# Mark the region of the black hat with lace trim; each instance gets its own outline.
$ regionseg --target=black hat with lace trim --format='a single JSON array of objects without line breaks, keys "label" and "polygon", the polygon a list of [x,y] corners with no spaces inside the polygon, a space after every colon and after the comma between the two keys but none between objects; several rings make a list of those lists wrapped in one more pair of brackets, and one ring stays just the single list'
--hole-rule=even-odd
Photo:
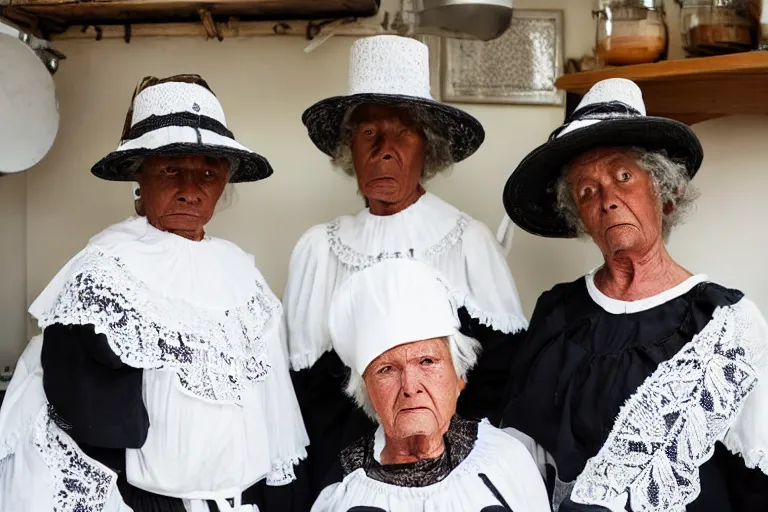
[{"label": "black hat with lace trim", "polygon": [[205,81],[199,75],[178,75],[164,79],[145,77],[136,89],[118,148],[94,165],[91,171],[97,177],[112,181],[135,181],[135,175],[144,157],[153,156],[169,156],[200,155],[228,159],[230,163],[229,183],[258,181],[272,175],[272,168],[266,158],[252,151],[236,141],[232,132],[228,129],[222,106]]},{"label": "black hat with lace trim", "polygon": [[653,151],[664,151],[668,157],[685,165],[690,179],[696,174],[703,160],[703,151],[700,141],[689,127],[679,122],[666,118],[647,116],[640,88],[630,80],[617,78],[601,81],[593,86],[564,124],[551,134],[548,141],[533,151],[522,161],[509,178],[503,191],[503,201],[507,213],[514,223],[526,231],[535,235],[556,238],[575,238],[577,233],[557,210],[556,184],[565,166],[585,152],[602,147],[638,147]]}]

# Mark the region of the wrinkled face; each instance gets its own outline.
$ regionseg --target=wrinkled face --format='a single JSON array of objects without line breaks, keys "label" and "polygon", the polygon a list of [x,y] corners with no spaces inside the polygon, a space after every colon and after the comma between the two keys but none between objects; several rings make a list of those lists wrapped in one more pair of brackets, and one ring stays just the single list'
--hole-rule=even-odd
[{"label": "wrinkled face", "polygon": [[453,365],[447,339],[435,338],[398,346],[382,354],[369,365],[363,376],[373,406],[388,437],[395,439],[402,439],[417,435],[430,435],[445,432],[455,411],[458,398],[465,384],[457,375]]},{"label": "wrinkled face", "polygon": [[418,189],[424,165],[424,157],[426,149],[426,139],[421,129],[406,110],[378,105],[363,105],[354,110],[351,121],[355,127],[352,137],[352,158],[359,189],[367,199],[390,204],[394,204],[404,200]]},{"label": "wrinkled face", "polygon": [[642,253],[661,240],[663,217],[660,202],[654,188],[650,174],[638,166],[632,155],[625,150],[610,148],[599,148],[583,154],[572,163],[567,179],[582,221],[588,233],[604,255],[609,256],[625,251]]},{"label": "wrinkled face", "polygon": [[136,176],[140,186],[143,211],[151,225],[160,230],[174,233],[195,240],[200,240],[204,235],[204,227],[212,217],[217,203],[228,181],[229,163],[226,159],[194,155],[188,156],[162,157],[158,156],[146,158]]}]

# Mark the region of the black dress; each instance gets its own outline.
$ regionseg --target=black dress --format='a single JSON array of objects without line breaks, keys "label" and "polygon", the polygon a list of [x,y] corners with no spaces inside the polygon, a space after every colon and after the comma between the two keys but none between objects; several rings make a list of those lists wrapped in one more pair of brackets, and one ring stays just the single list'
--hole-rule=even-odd
[{"label": "black dress", "polygon": [[[554,460],[559,482],[572,482],[584,472],[589,459],[595,457],[609,440],[623,406],[636,397],[636,392],[659,368],[660,364],[673,358],[701,333],[714,328],[713,317],[720,308],[739,308],[747,302],[742,293],[694,277],[664,295],[638,306],[602,297],[608,306],[597,304],[601,301],[588,276],[571,283],[557,285],[539,298],[531,320],[528,336],[512,367],[502,427],[512,427],[532,437]],[[768,510],[768,477],[759,470],[746,467],[743,459],[718,442],[710,459],[699,466],[697,471],[701,492],[686,510],[702,512],[740,512]],[[637,427],[635,443],[626,443],[626,460],[646,455],[659,447],[643,438],[642,427]],[[686,448],[680,438],[665,447],[668,466],[674,468]],[[727,383],[736,383],[732,353],[722,354],[729,361],[721,373]],[[690,396],[700,398],[702,409],[709,411],[708,391],[694,385]],[[679,492],[694,485],[672,469]],[[658,498],[657,480],[651,478],[647,493],[651,501]],[[578,505],[568,500],[560,510],[602,510]],[[661,417],[671,426],[677,423],[679,414],[671,410]],[[626,312],[610,311],[612,302],[616,305],[631,305]],[[659,403],[668,405],[673,398],[655,396]],[[552,492],[555,480],[551,471],[547,488]],[[685,365],[679,360],[673,360],[671,365]]]},{"label": "black dress", "polygon": [[[310,439],[307,459],[301,463],[297,471],[297,480],[290,485],[296,495],[305,496],[310,506],[324,488],[338,480],[337,464],[339,453],[350,445],[374,431],[377,425],[342,391],[350,373],[333,350],[324,354],[311,368],[293,373],[294,385]],[[516,351],[525,335],[525,330],[511,335],[496,331],[470,316],[465,308],[459,308],[462,333],[478,340],[483,347],[478,363],[468,375],[467,386],[460,396],[457,408],[458,414],[465,418],[475,420],[487,419],[496,426],[500,419],[509,367]],[[301,512],[294,507],[293,512]]]}]

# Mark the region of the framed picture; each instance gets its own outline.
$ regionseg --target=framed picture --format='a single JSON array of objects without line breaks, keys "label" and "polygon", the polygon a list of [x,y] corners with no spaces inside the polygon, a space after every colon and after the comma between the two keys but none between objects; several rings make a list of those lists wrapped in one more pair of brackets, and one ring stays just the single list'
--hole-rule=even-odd
[{"label": "framed picture", "polygon": [[486,103],[560,105],[564,104],[564,94],[556,89],[555,82],[563,71],[563,10],[534,10],[516,9],[509,29],[499,38],[487,42],[472,40],[440,38],[429,36],[422,39],[430,48],[433,90],[434,96],[446,102],[459,103]]}]

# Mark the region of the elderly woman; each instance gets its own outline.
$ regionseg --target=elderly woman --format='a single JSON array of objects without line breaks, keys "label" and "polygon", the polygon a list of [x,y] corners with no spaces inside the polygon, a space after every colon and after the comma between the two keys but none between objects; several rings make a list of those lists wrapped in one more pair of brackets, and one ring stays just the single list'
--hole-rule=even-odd
[{"label": "elderly woman", "polygon": [[503,425],[521,436],[525,435],[543,470],[548,464],[554,505],[562,511],[697,511],[726,512],[768,510],[768,365],[768,327],[756,306],[739,291],[710,282],[704,275],[693,275],[675,261],[664,244],[697,195],[690,183],[704,156],[698,139],[687,126],[667,119],[646,116],[640,89],[631,81],[615,79],[598,83],[588,93],[564,126],[522,162],[506,184],[504,202],[510,217],[523,229],[544,237],[590,237],[603,254],[604,264],[578,281],[558,285],[538,298],[525,344],[513,366]]},{"label": "elderly woman", "polygon": [[107,512],[262,511],[266,489],[255,484],[283,485],[293,481],[293,468],[303,456],[308,442],[288,371],[281,306],[254,265],[253,257],[229,242],[207,236],[204,230],[227,183],[258,181],[272,174],[267,160],[236,142],[227,127],[220,103],[201,77],[178,76],[165,79],[147,78],[138,87],[119,147],[92,168],[93,175],[111,181],[137,181],[141,189],[136,210],[146,215],[125,220],[99,233],[63,268],[29,309],[44,332],[25,351],[0,412],[0,510],[34,512],[95,511]]},{"label": "elderly woman", "polygon": [[332,158],[335,165],[354,177],[368,207],[355,216],[345,216],[310,229],[300,238],[292,255],[284,300],[289,336],[289,349],[297,391],[311,441],[308,463],[313,494],[320,492],[323,477],[341,449],[373,426],[341,391],[347,373],[332,348],[327,322],[328,305],[335,289],[349,276],[383,259],[414,258],[435,266],[461,291],[462,319],[484,347],[484,355],[459,406],[466,417],[498,419],[511,349],[518,345],[503,335],[519,333],[527,326],[514,283],[501,248],[487,227],[424,189],[427,179],[473,154],[485,138],[480,122],[461,110],[434,101],[429,94],[429,61],[427,47],[414,39],[392,36],[378,36],[357,40],[351,49],[349,95],[322,100],[304,112],[303,120],[315,145]]},{"label": "elderly woman", "polygon": [[521,443],[488,423],[462,419],[455,414],[458,397],[464,388],[467,373],[477,360],[478,342],[459,333],[460,323],[453,298],[444,278],[430,266],[413,260],[395,259],[372,266],[354,275],[338,289],[330,305],[329,326],[334,348],[346,365],[352,369],[347,391],[367,414],[379,424],[377,429],[341,451],[342,480],[324,489],[313,508],[313,512],[379,511],[384,512],[470,512],[511,511],[541,512],[550,511],[545,488],[532,458]]}]

